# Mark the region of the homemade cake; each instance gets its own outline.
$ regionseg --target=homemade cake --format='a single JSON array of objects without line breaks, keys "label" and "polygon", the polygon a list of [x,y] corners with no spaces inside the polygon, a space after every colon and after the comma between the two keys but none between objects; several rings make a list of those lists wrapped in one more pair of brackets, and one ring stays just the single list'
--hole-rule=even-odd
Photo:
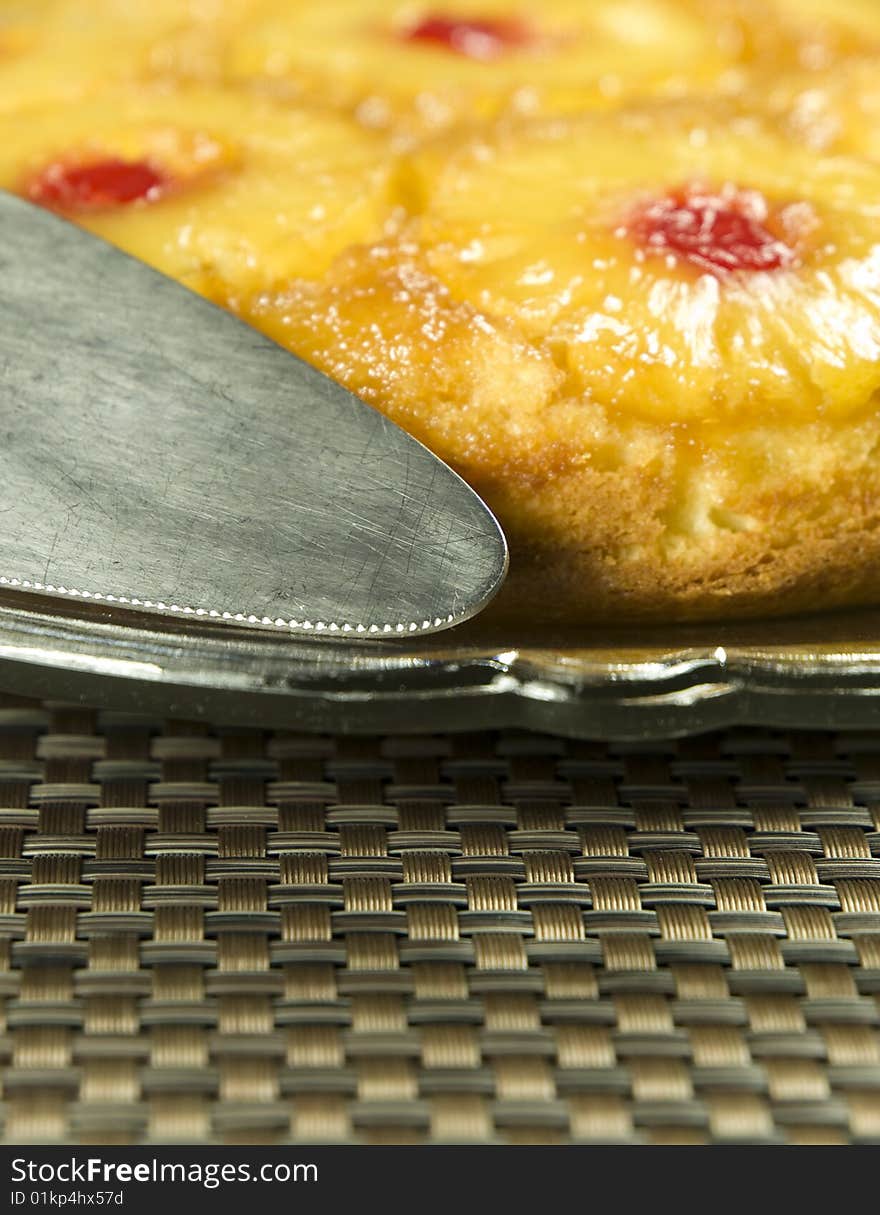
[{"label": "homemade cake", "polygon": [[[497,512],[511,542],[512,568],[503,610],[534,622],[690,618],[776,613],[880,600],[880,240],[880,168],[876,130],[880,21],[874,4],[823,0],[605,0],[590,6],[559,0],[537,7],[501,0],[433,6],[360,0],[238,0],[228,6],[195,0],[136,19],[137,5],[100,0],[101,23],[87,0],[18,1],[0,19],[0,183],[83,224],[228,307],[383,410],[463,472]],[[64,26],[78,29],[66,93],[50,63]],[[97,65],[116,27],[123,51],[105,82]]]}]

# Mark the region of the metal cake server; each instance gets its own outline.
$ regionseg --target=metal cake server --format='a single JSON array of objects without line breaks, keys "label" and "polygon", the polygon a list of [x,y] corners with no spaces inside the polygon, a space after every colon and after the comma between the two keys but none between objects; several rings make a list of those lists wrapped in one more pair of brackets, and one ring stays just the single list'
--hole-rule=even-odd
[{"label": "metal cake server", "polygon": [[475,493],[440,460],[371,407],[248,326],[169,279],[63,220],[0,191],[0,586],[45,596],[85,599],[118,608],[308,633],[405,634],[443,629],[475,615],[499,588],[506,570],[506,545],[498,523]]}]

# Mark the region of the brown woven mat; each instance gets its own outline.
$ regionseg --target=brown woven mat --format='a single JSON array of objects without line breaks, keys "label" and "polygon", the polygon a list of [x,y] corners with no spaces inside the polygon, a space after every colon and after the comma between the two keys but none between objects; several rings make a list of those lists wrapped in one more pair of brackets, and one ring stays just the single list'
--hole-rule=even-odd
[{"label": "brown woven mat", "polygon": [[0,993],[6,1141],[283,1143],[293,1141],[550,1143],[592,1140],[657,1143],[750,1140],[806,1144],[880,1138],[880,833],[880,735],[740,731],[678,742],[615,745],[520,734],[354,738],[215,729],[203,724],[137,722],[117,715],[6,698],[0,701]]}]

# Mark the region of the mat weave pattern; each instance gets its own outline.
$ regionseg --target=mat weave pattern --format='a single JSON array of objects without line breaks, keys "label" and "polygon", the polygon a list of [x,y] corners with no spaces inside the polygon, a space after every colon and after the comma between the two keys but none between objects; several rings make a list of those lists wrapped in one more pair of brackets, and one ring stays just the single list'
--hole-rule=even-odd
[{"label": "mat weave pattern", "polygon": [[880,735],[738,731],[677,742],[615,745],[522,734],[356,738],[216,729],[204,724],[158,723],[6,697],[0,701],[0,974],[2,1110],[6,1141],[287,1143],[291,1141],[560,1143],[585,1141],[825,1143],[880,1140]]}]

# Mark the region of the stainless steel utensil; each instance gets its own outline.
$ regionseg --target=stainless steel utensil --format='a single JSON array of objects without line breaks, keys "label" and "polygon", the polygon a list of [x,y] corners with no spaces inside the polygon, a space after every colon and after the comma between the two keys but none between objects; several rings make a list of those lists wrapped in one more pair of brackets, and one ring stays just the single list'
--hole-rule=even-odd
[{"label": "stainless steel utensil", "polygon": [[407,635],[444,629],[477,613],[500,586],[506,567],[506,547],[499,525],[475,493],[439,459],[376,411],[248,326],[110,245],[19,199],[0,194],[0,588],[45,598],[96,602],[114,613],[141,612],[299,634]]}]

